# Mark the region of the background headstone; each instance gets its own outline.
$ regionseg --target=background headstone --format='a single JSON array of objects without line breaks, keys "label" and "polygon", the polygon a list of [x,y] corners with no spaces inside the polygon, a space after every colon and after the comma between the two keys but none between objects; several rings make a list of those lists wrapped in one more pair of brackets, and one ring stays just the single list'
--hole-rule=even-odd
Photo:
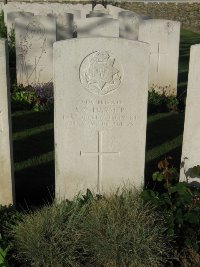
[{"label": "background headstone", "polygon": [[139,29],[139,35],[138,40],[149,43],[151,48],[150,61],[149,86],[150,90],[154,89],[156,91],[162,94],[163,92],[167,95],[176,95],[177,91],[178,65],[179,52],[180,32],[180,23],[175,21],[155,19],[149,19],[151,20],[146,20],[141,23]]},{"label": "background headstone", "polygon": [[52,81],[53,74],[52,70],[53,62],[53,44],[56,40],[56,20],[55,18],[39,16],[35,16],[32,18],[24,18],[16,19],[15,29],[16,47],[16,56],[17,78],[17,84],[30,85],[41,83],[47,83]]},{"label": "background headstone", "polygon": [[119,21],[119,26],[120,24],[119,31],[119,36],[122,38],[124,38],[132,40],[138,40],[139,26],[141,19],[139,15],[133,12],[127,11],[122,11],[118,13]]},{"label": "background headstone", "polygon": [[7,15],[7,32],[9,36],[10,31],[15,28],[15,19],[19,18],[30,17],[34,16],[34,14],[30,12],[27,12],[20,11],[16,12],[8,12]]},{"label": "background headstone", "polygon": [[11,126],[10,102],[9,95],[10,92],[9,83],[8,56],[7,43],[6,39],[0,39],[0,205],[8,205],[14,203],[14,187],[13,164],[12,147]]},{"label": "background headstone", "polygon": [[66,13],[69,13],[74,15],[74,20],[82,18],[81,17],[81,11],[79,10],[71,9],[67,9],[63,11]]},{"label": "background headstone", "polygon": [[108,18],[112,18],[112,16],[108,14],[104,13],[96,12],[90,12],[90,13],[86,15],[86,18],[103,17]]},{"label": "background headstone", "polygon": [[92,12],[92,4],[87,4],[83,5],[83,8],[81,10],[81,18],[86,18],[86,14],[88,14],[91,10]]},{"label": "background headstone", "polygon": [[129,182],[139,188],[144,182],[144,171],[147,109],[148,87],[149,45],[144,43],[115,38],[79,38],[54,43],[54,54],[55,118],[54,116],[56,171],[56,198],[71,198],[80,190],[91,188],[95,193],[109,192],[114,188]]},{"label": "background headstone", "polygon": [[107,5],[107,9],[108,9],[110,16],[111,14],[114,19],[118,19],[118,16],[119,12],[123,11],[125,9],[122,9],[122,8],[111,5]]},{"label": "background headstone", "polygon": [[194,186],[197,182],[200,187],[200,177],[194,178],[191,169],[195,166],[200,165],[200,77],[199,73],[200,67],[200,44],[191,46],[189,69],[188,83],[186,104],[185,119],[183,140],[182,155],[180,175],[180,181],[187,181],[194,184]]},{"label": "background headstone", "polygon": [[9,5],[11,4],[9,3],[3,6],[5,7],[3,9],[4,13],[4,22],[6,26],[7,24],[7,14],[11,12],[19,12],[23,10],[18,9],[20,8],[15,7],[14,2],[13,5]]},{"label": "background headstone", "polygon": [[102,13],[108,14],[108,9],[106,9],[103,5],[99,4],[95,5],[95,6],[93,10],[93,12]]},{"label": "background headstone", "polygon": [[63,14],[57,14],[59,15],[52,14],[48,14],[49,17],[54,17],[56,20],[56,41],[58,41],[73,38],[74,24],[73,19],[74,15],[70,13],[65,13]]},{"label": "background headstone", "polygon": [[83,37],[119,37],[119,24],[118,20],[115,20],[111,18],[87,18],[85,19],[81,19],[77,21],[77,36],[78,38]]}]

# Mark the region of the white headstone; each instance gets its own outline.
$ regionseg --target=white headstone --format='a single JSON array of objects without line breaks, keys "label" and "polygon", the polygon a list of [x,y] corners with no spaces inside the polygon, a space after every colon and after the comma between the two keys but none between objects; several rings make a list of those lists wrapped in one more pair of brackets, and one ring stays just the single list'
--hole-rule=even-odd
[{"label": "white headstone", "polygon": [[186,181],[191,183],[196,181],[200,186],[200,177],[194,178],[191,169],[195,166],[200,165],[200,77],[199,73],[200,67],[200,44],[191,46],[189,69],[188,83],[186,104],[185,119],[183,141],[181,166],[180,175],[180,181]]},{"label": "white headstone", "polygon": [[139,35],[138,40],[149,43],[151,47],[150,63],[149,86],[150,90],[154,89],[156,91],[162,94],[163,92],[167,95],[176,95],[177,91],[178,65],[179,52],[180,30],[180,23],[175,21],[155,19],[149,19],[151,20],[146,20],[141,23],[139,29]]},{"label": "white headstone", "polygon": [[73,17],[74,15],[70,13],[66,13],[62,14],[57,14],[59,15],[52,14],[48,14],[48,16],[53,17],[56,19],[56,41],[58,41],[73,38],[74,25],[73,21]]},{"label": "white headstone", "polygon": [[1,84],[0,91],[0,205],[8,205],[14,203],[14,187],[13,166],[12,147],[11,126],[10,101],[9,96],[10,94],[9,81],[8,58],[7,41],[4,39],[0,39],[0,86]]},{"label": "white headstone", "polygon": [[73,14],[73,21],[74,19],[73,24],[73,29],[74,35],[77,35],[77,22],[80,18],[81,20],[81,10],[69,9],[68,9],[64,11],[66,13]]},{"label": "white headstone", "polygon": [[108,14],[99,12],[95,12],[91,11],[90,13],[86,15],[86,18],[103,17],[106,18],[112,18],[112,16]]},{"label": "white headstone", "polygon": [[80,10],[70,9],[64,9],[65,14],[66,13],[69,13],[74,15],[74,19],[77,20],[75,19],[80,19],[81,17],[81,11]]},{"label": "white headstone", "polygon": [[119,21],[111,18],[86,18],[88,19],[83,19],[77,20],[77,37],[119,37]]},{"label": "white headstone", "polygon": [[144,182],[145,143],[146,139],[146,130],[148,85],[149,45],[144,43],[115,38],[78,38],[54,43],[54,57],[55,115],[54,119],[55,123],[56,186],[56,197],[61,198],[72,198],[78,191],[88,188],[93,189],[96,193],[108,192],[124,183],[130,182],[139,188]]},{"label": "white headstone", "polygon": [[119,32],[119,36],[122,38],[124,38],[132,40],[138,40],[139,26],[141,20],[140,16],[133,12],[127,11],[122,11],[118,13],[119,19],[119,26],[120,24]]},{"label": "white headstone", "polygon": [[91,10],[92,12],[92,4],[87,4],[83,5],[83,8],[81,10],[81,18],[86,18],[86,14],[88,14]]},{"label": "white headstone", "polygon": [[15,19],[20,18],[30,17],[34,16],[34,14],[30,12],[27,12],[20,11],[16,12],[8,12],[7,15],[7,31],[9,36],[10,31],[15,28]]},{"label": "white headstone", "polygon": [[93,10],[93,12],[101,13],[105,13],[108,14],[108,10],[102,5],[101,4],[97,4],[97,6],[96,4]]},{"label": "white headstone", "polygon": [[56,22],[55,18],[46,17],[40,16],[35,16],[32,18],[24,18],[16,19],[15,31],[16,43],[16,56],[17,78],[17,84],[30,85],[41,83],[47,83],[52,81],[53,73],[52,69],[53,63],[53,44],[56,40]]},{"label": "white headstone", "polygon": [[4,13],[4,22],[6,26],[7,24],[7,14],[11,12],[17,12],[22,11],[20,9],[14,6],[14,2],[13,5],[9,5],[11,4],[9,3],[3,6],[5,7],[3,9]]},{"label": "white headstone", "polygon": [[122,8],[111,5],[107,5],[107,9],[108,9],[110,16],[111,14],[114,19],[118,19],[118,13],[124,10],[123,8],[122,10]]}]

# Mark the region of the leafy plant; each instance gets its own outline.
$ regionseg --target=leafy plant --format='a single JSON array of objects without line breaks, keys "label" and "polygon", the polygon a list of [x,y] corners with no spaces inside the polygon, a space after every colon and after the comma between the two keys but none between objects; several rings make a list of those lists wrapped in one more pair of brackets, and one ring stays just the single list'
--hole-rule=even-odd
[{"label": "leafy plant", "polygon": [[152,90],[148,92],[148,111],[149,113],[162,112],[166,112],[173,111],[173,112],[178,110],[179,101],[176,96],[172,95],[168,96],[164,93],[160,94],[153,89]]},{"label": "leafy plant", "polygon": [[36,95],[32,92],[27,91],[29,90],[20,90],[12,93],[11,98],[12,103],[12,107],[15,111],[17,109],[24,110],[33,108],[34,104],[35,101],[36,103]]},{"label": "leafy plant", "polygon": [[157,206],[157,209],[164,212],[165,219],[168,226],[167,233],[172,239],[175,238],[178,247],[181,248],[185,246],[190,247],[198,251],[199,250],[200,234],[200,193],[197,189],[190,187],[184,182],[178,182],[179,177],[177,171],[171,163],[172,159],[171,157],[168,157],[158,163],[158,171],[153,174],[153,180],[157,182],[159,186],[157,190],[145,190],[142,192],[142,196],[145,201],[149,201]]},{"label": "leafy plant", "polygon": [[0,267],[7,267],[8,265],[8,260],[12,258],[13,258],[12,252],[13,253],[12,239],[10,235],[10,232],[11,226],[15,225],[20,220],[21,216],[20,214],[12,205],[8,206],[4,206],[0,205]]},{"label": "leafy plant", "polygon": [[[8,263],[6,258],[7,258],[9,250],[10,250],[10,248],[8,245],[5,249],[1,244],[0,246],[0,267],[9,267]],[[0,245],[1,243],[2,238],[0,235]]]},{"label": "leafy plant", "polygon": [[22,85],[18,86],[15,86],[13,91],[11,95],[12,105],[12,109],[15,110],[25,110],[32,109],[36,111],[44,111],[51,110],[53,107],[53,86],[52,82],[47,84],[37,84],[33,86],[31,86],[23,87]]},{"label": "leafy plant", "polygon": [[169,112],[170,111],[174,111],[174,112],[178,110],[179,101],[176,96],[172,95],[167,97],[166,98],[166,106]]},{"label": "leafy plant", "polygon": [[5,26],[4,19],[4,13],[5,12],[1,11],[0,16],[0,38],[7,38],[7,27]]}]

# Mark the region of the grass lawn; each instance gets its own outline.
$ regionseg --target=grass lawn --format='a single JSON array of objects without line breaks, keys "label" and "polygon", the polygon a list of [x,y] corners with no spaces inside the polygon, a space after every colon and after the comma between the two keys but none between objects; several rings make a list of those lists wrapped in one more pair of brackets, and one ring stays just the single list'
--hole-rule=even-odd
[{"label": "grass lawn", "polygon": [[[16,198],[18,204],[26,205],[39,205],[52,200],[54,189],[54,182],[55,178],[54,169],[54,147],[53,124],[53,112],[44,112],[24,111],[22,112],[16,112],[12,114],[13,139],[13,143],[16,189]],[[184,113],[160,113],[148,117],[146,155],[146,183],[149,184],[152,172],[156,170],[157,162],[166,155],[173,156],[175,166],[179,167],[180,162],[184,117]],[[200,43],[200,34],[193,33],[182,29],[181,34],[180,52],[179,69],[179,74],[178,95],[184,93],[187,85],[187,79],[189,55],[189,51],[191,44]]]}]

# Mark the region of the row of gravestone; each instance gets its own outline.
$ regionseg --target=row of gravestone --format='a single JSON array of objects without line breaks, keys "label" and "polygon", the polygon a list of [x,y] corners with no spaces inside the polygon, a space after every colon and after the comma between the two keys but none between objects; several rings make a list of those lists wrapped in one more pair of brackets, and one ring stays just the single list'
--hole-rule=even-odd
[{"label": "row of gravestone", "polygon": [[[140,42],[134,42],[126,39],[106,38],[80,38],[57,42],[54,47],[54,97],[55,101],[54,122],[55,144],[55,162],[56,168],[55,181],[57,198],[72,198],[79,190],[92,189],[97,193],[108,192],[123,184],[130,183],[139,188],[143,184],[144,175],[148,87],[148,76],[150,49],[148,44]],[[199,73],[200,63],[200,45],[193,45],[191,50],[187,96],[185,124],[183,143],[181,171],[181,180],[193,181],[191,171],[192,166],[199,165],[200,147],[200,119],[199,115],[200,109],[199,103],[200,99],[200,77]],[[12,203],[14,199],[14,190],[11,128],[9,100],[9,78],[6,40],[0,39],[0,82],[1,86],[0,95],[0,204],[7,204]]]},{"label": "row of gravestone", "polygon": [[77,38],[90,37],[110,37],[123,38],[131,40],[137,40],[149,43],[151,47],[150,58],[149,83],[149,88],[167,95],[176,95],[177,89],[178,64],[180,31],[180,23],[175,21],[163,20],[149,19],[130,11],[126,11],[116,7],[110,6],[106,9],[100,5],[95,6],[94,10],[90,11],[91,5],[83,5],[81,10],[69,8],[69,4],[61,11],[61,4],[56,4],[59,8],[45,10],[46,16],[33,14],[34,8],[29,5],[23,11],[17,12],[12,6],[12,11],[5,5],[5,22],[7,25],[9,34],[11,28],[15,27],[16,49],[17,75],[18,84],[29,85],[40,83],[47,83],[52,81],[53,73],[53,44],[57,41],[73,38],[76,33]]}]

